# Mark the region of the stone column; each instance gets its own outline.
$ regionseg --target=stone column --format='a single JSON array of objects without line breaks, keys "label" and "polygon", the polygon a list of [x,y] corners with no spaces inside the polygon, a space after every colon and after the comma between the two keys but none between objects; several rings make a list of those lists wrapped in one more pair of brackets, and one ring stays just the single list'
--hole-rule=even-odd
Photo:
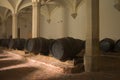
[{"label": "stone column", "polygon": [[17,38],[18,37],[17,34],[18,36],[17,32],[18,34],[17,29],[17,15],[18,17],[17,13],[13,13],[12,16],[12,38]]},{"label": "stone column", "polygon": [[32,13],[32,38],[39,37],[39,33],[40,23],[40,1],[38,0],[33,0],[32,3],[32,10],[33,8]]},{"label": "stone column", "polygon": [[87,72],[98,71],[99,67],[98,64],[99,66],[99,62],[98,60],[100,55],[99,46],[99,0],[86,0],[87,6],[87,17],[88,23],[87,21],[88,26],[87,24],[87,29],[86,44],[86,50],[84,58],[85,71]]}]

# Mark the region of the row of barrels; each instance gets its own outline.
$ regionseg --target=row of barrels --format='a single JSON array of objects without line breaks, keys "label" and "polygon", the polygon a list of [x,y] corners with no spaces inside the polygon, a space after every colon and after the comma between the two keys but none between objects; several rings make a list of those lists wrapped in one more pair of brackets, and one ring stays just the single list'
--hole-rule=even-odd
[{"label": "row of barrels", "polygon": [[[48,39],[40,37],[39,38],[35,38],[27,39],[28,40],[24,39],[16,38],[18,39],[0,39],[0,46],[12,49],[24,50],[29,52],[33,52],[35,54],[40,54],[38,53],[45,55],[49,55],[50,52],[53,56],[54,57],[62,61],[65,61],[66,60],[75,58],[77,54],[81,52],[82,49],[85,49],[85,41],[78,39],[77,39],[70,37],[66,37],[58,39],[54,40],[56,39]],[[100,41],[100,49],[105,52],[113,51],[120,52],[120,40],[117,40],[116,42],[113,40],[109,38],[106,38]]]},{"label": "row of barrels", "polygon": [[32,38],[27,40],[25,46],[25,50],[29,52],[33,52],[35,54],[39,54],[40,53],[44,55],[49,55],[49,51],[50,47],[54,41],[54,39],[48,39],[40,37],[38,38]]},{"label": "row of barrels", "polygon": [[24,46],[26,42],[26,40],[24,39],[17,38],[15,39],[0,39],[0,46],[5,48],[14,49],[20,50],[24,50]]},{"label": "row of barrels", "polygon": [[28,40],[18,38],[16,39],[0,39],[0,46],[5,47],[11,49],[25,50],[25,51],[29,52],[33,52],[35,54],[49,55],[49,53],[53,55],[52,56],[62,61],[68,60],[69,59],[73,59],[81,50],[85,48],[85,41],[79,39],[75,39],[71,37],[66,37],[58,39],[54,40],[56,39],[48,39],[40,37],[39,38],[35,38],[27,39]]},{"label": "row of barrels", "polygon": [[120,52],[120,39],[116,41],[113,41],[115,40],[108,38],[106,38],[100,41],[100,49],[105,52]]},{"label": "row of barrels", "polygon": [[41,38],[36,38],[28,39],[26,45],[25,44],[25,49],[30,52],[34,52],[34,54],[40,54],[38,53],[45,55],[49,55],[49,53],[51,53],[53,57],[54,57],[62,61],[65,61],[69,59],[73,59],[76,55],[77,54],[83,49],[85,48],[85,42],[79,39],[75,39],[70,37],[67,37],[59,39],[53,40],[55,39],[47,39],[43,38],[39,37]]},{"label": "row of barrels", "polygon": [[10,39],[0,39],[0,46],[3,47],[8,48],[10,46],[8,46]]}]

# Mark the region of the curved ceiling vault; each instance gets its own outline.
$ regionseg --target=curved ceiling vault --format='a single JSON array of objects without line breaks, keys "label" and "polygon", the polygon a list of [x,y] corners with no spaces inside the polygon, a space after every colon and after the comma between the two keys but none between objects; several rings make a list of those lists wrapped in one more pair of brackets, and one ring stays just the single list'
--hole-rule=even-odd
[{"label": "curved ceiling vault", "polygon": [[[72,16],[74,19],[77,15],[77,9],[80,4],[82,0],[42,0],[41,5],[43,1],[43,4],[44,2],[43,7],[44,5],[46,6],[42,9],[46,9],[42,11],[44,12],[48,12],[45,14],[50,15],[51,15],[53,11],[53,9],[54,11],[56,7],[62,5],[66,5],[73,11],[72,14],[73,12]],[[19,13],[19,11],[26,7],[33,5],[32,4],[32,0],[0,0],[0,6],[4,7],[8,9],[13,13],[11,14],[15,14]],[[4,11],[2,10],[0,10],[0,14],[3,14]],[[54,3],[56,4],[53,4]]]},{"label": "curved ceiling vault", "polygon": [[0,7],[0,16],[2,20],[5,20],[6,16],[6,13],[9,9],[2,7]]},{"label": "curved ceiling vault", "polygon": [[32,4],[31,0],[23,0],[25,1],[22,0],[22,1],[18,6],[17,10],[19,11],[24,8],[32,5]]},{"label": "curved ceiling vault", "polygon": [[8,9],[13,13],[16,13],[23,8],[28,6],[32,5],[31,2],[31,0],[1,0],[0,2],[0,6],[4,7]]},{"label": "curved ceiling vault", "polygon": [[0,0],[0,6],[3,7],[4,7],[11,10],[12,11],[13,11],[13,7],[11,5],[8,0]]}]

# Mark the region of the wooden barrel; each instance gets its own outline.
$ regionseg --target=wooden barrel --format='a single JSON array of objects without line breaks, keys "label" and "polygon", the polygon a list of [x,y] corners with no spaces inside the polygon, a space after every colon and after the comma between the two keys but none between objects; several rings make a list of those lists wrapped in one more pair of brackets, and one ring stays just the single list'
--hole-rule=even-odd
[{"label": "wooden barrel", "polygon": [[27,49],[26,47],[27,51],[32,52],[36,54],[40,53],[44,55],[48,55],[49,53],[49,40],[44,38],[40,38],[42,37],[38,38],[34,38],[30,39],[29,40],[27,43],[27,47],[26,45]]},{"label": "wooden barrel", "polygon": [[3,39],[0,39],[0,46],[3,47]]},{"label": "wooden barrel", "polygon": [[50,50],[51,51],[52,46],[55,41],[55,39],[49,39],[49,51],[51,54]]},{"label": "wooden barrel", "polygon": [[35,46],[36,44],[35,43],[35,39],[31,39],[33,38],[29,39],[28,39],[26,43],[25,47],[28,52],[34,52],[36,48]]},{"label": "wooden barrel", "polygon": [[105,52],[113,51],[115,43],[114,40],[113,40],[109,38],[106,38],[100,41],[100,49]]},{"label": "wooden barrel", "polygon": [[85,42],[81,40],[77,39],[74,39],[70,37],[66,37],[64,38],[63,38],[55,40],[55,41],[52,46],[51,51],[51,52],[53,56],[54,57],[62,61],[65,61],[69,59],[73,59],[76,55],[77,54],[84,48]]},{"label": "wooden barrel", "polygon": [[84,62],[83,59],[83,57],[77,57],[77,55],[74,59],[74,65],[76,65],[80,64]]},{"label": "wooden barrel", "polygon": [[0,39],[0,46],[3,47],[8,48],[9,40],[10,39]]},{"label": "wooden barrel", "polygon": [[16,49],[16,39],[10,39],[9,45],[9,49]]},{"label": "wooden barrel", "polygon": [[9,43],[9,48],[12,49],[23,50],[24,48],[25,43],[25,39],[20,38],[22,39],[18,38],[15,38],[17,39],[11,39]]},{"label": "wooden barrel", "polygon": [[0,39],[0,45],[2,48],[2,39]]},{"label": "wooden barrel", "polygon": [[31,38],[27,39],[25,42],[24,49],[25,51],[29,51],[28,48],[28,43]]},{"label": "wooden barrel", "polygon": [[120,39],[116,41],[114,51],[119,52],[120,52]]},{"label": "wooden barrel", "polygon": [[20,50],[24,50],[25,42],[27,40],[23,39],[18,39],[20,38],[16,39],[16,49]]}]

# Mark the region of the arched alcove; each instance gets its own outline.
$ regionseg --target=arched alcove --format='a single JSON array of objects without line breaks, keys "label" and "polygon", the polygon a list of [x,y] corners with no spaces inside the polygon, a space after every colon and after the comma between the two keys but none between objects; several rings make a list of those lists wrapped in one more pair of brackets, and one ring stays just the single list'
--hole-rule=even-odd
[{"label": "arched alcove", "polygon": [[20,11],[18,14],[18,30],[19,30],[20,30],[20,32],[19,34],[19,31],[18,31],[18,35],[20,34],[20,37],[21,38],[31,38],[32,36],[32,6],[27,6],[29,7],[26,7],[21,10]]}]

